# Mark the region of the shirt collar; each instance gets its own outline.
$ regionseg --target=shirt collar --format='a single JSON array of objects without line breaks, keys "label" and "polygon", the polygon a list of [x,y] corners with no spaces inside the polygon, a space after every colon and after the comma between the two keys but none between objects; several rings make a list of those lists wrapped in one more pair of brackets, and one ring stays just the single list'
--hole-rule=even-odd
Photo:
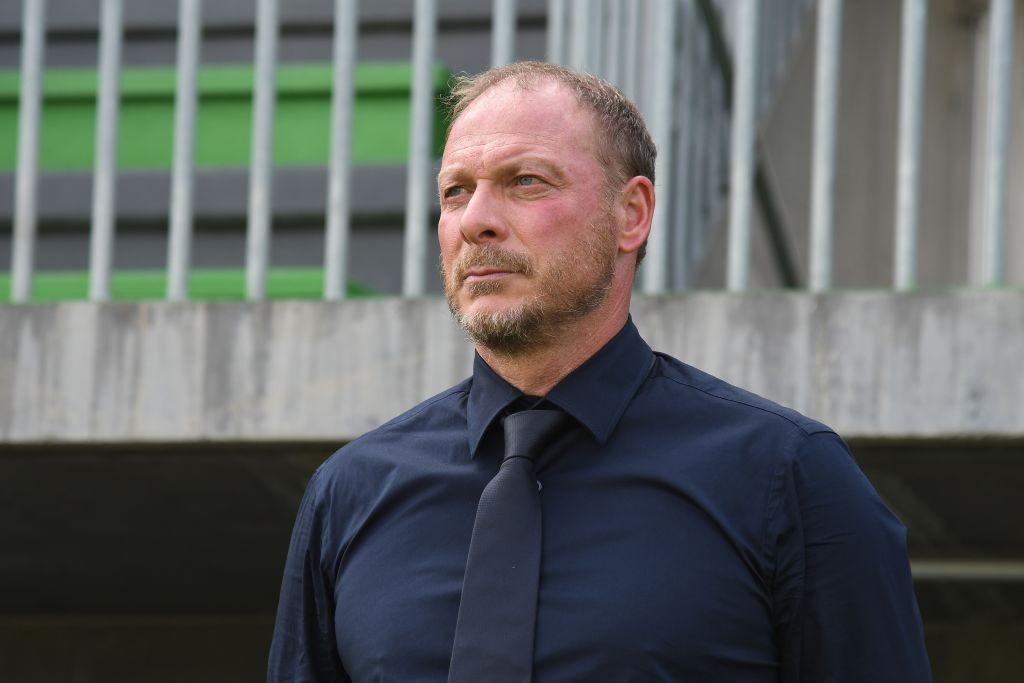
[{"label": "shirt collar", "polygon": [[[600,444],[604,444],[613,432],[626,408],[650,370],[654,360],[653,353],[629,318],[623,328],[602,348],[557,384],[545,397],[550,402],[570,414],[589,430]],[[470,454],[475,457],[477,449],[485,433],[498,415],[523,394],[498,375],[480,356],[476,353],[467,410],[468,435]]]}]

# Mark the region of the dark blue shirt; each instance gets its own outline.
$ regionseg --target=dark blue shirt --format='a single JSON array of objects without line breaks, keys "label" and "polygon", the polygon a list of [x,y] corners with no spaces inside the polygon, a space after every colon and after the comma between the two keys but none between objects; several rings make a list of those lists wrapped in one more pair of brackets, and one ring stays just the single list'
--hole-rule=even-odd
[{"label": "dark blue shirt", "polygon": [[[545,399],[576,418],[572,430],[551,445],[537,469],[542,488],[543,541],[534,669],[535,681],[646,681],[914,683],[931,679],[908,563],[904,527],[884,505],[837,436],[826,426],[651,350],[630,321],[613,340],[551,390]],[[315,471],[302,501],[287,560],[269,663],[270,681],[446,681],[465,565],[478,497],[499,466],[503,444],[499,417],[523,396],[477,357],[472,377],[346,445]]]}]

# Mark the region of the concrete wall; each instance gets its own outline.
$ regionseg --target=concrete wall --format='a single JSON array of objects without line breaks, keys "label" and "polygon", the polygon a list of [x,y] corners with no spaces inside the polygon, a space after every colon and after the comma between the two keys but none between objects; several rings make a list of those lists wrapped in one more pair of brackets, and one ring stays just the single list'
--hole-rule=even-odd
[{"label": "concrete wall", "polygon": [[[20,683],[55,680],[152,681],[255,681],[263,669],[290,526],[308,476],[339,444],[465,376],[472,352],[439,299],[380,299],[327,304],[316,302],[0,306],[0,569],[0,679]],[[1011,560],[1024,554],[1020,493],[1024,484],[1024,344],[1024,291],[932,294],[851,293],[824,296],[772,293],[753,295],[702,294],[634,300],[634,319],[652,346],[826,420],[847,437],[857,460],[884,500],[908,527],[911,560]],[[1020,584],[973,581],[918,581],[916,586],[937,681],[1013,680],[1022,660],[1018,643],[1024,614]]]},{"label": "concrete wall", "polygon": [[[356,300],[331,304],[296,301],[261,303],[81,303],[0,307],[0,443],[125,443],[187,441],[338,441],[353,438],[468,375],[472,352],[440,298]],[[775,293],[741,296],[711,293],[634,300],[633,311],[639,328],[654,347],[822,420],[849,437],[1024,436],[1024,343],[1024,295],[1017,291],[930,294],[851,293],[821,296]]]}]

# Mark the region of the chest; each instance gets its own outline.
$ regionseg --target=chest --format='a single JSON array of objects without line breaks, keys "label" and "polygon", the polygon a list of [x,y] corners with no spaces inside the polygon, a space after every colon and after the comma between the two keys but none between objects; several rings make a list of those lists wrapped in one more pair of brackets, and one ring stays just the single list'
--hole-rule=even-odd
[{"label": "chest", "polygon": [[[543,544],[535,650],[535,680],[675,680],[700,677],[717,680],[717,667],[743,665],[756,680],[773,675],[775,659],[768,596],[741,536],[694,492],[642,474],[607,473],[584,476],[542,472]],[[466,482],[463,493],[424,484],[413,501],[384,505],[351,542],[340,565],[335,588],[337,645],[353,680],[445,680],[478,492],[474,482]]]}]

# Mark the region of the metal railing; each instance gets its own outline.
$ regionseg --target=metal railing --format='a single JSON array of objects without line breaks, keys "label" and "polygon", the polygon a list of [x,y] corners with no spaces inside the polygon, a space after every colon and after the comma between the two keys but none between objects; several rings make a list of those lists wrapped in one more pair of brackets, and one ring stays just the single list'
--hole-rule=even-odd
[{"label": "metal railing", "polygon": [[[740,292],[750,287],[752,214],[756,202],[765,220],[783,285],[801,286],[785,227],[765,177],[763,148],[757,132],[813,6],[813,0],[549,0],[547,12],[547,58],[605,76],[640,104],[659,149],[657,168],[659,203],[641,282],[646,293],[689,287],[712,234],[728,211],[727,288]],[[431,169],[433,88],[431,77],[438,30],[437,0],[415,0],[411,52],[413,64],[402,290],[406,297],[425,293],[428,225],[433,209]],[[832,248],[836,129],[843,0],[818,1],[810,220],[809,289],[822,292],[832,287]],[[358,1],[335,0],[334,71],[324,258],[324,299],[343,298],[350,258],[350,159]],[[271,193],[275,74],[279,0],[257,0],[245,294],[256,301],[265,297],[272,221]],[[894,288],[909,289],[916,285],[917,235],[927,0],[903,0]],[[18,157],[12,255],[12,302],[31,300],[36,226],[41,87],[46,26],[46,0],[23,0]],[[192,194],[202,0],[180,0],[171,203],[169,210],[167,299],[186,299],[192,236]],[[108,299],[115,229],[116,163],[122,0],[101,0],[99,86],[90,247],[90,300]],[[1011,103],[1014,0],[991,0],[987,140],[985,148],[984,284],[1001,285],[1005,277],[1007,157]],[[493,0],[491,62],[505,64],[515,56],[517,8],[515,0]]]}]

